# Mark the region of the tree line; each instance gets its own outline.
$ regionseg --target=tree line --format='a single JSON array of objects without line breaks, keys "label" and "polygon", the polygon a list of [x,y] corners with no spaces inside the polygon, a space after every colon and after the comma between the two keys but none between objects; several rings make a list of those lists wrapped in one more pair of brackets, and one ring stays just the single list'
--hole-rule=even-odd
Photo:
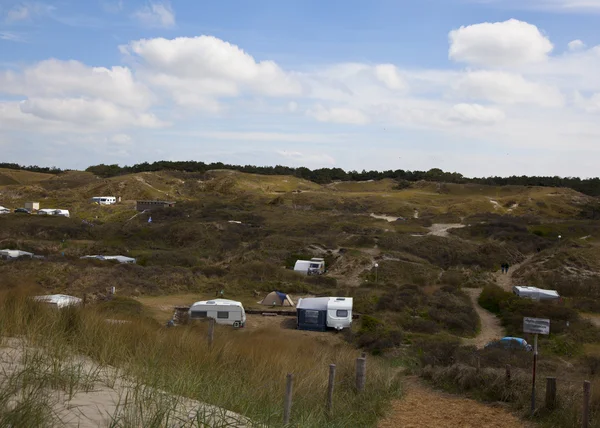
[{"label": "tree line", "polygon": [[[146,162],[129,166],[99,164],[88,167],[86,171],[105,178],[134,173],[165,171],[179,171],[201,173],[216,169],[226,169],[249,173],[267,175],[289,175],[315,182],[321,184],[326,184],[335,181],[356,181],[377,180],[388,178],[403,182],[429,181],[461,184],[470,183],[497,186],[517,185],[524,186],[560,187],[570,188],[585,194],[593,196],[600,196],[600,178],[593,178],[583,179],[576,177],[538,176],[524,176],[468,178],[459,173],[444,171],[438,168],[434,168],[427,171],[393,170],[378,171],[372,170],[352,171],[346,171],[340,168],[321,168],[312,170],[304,167],[239,165],[226,164],[221,162],[209,163],[194,161],[158,161],[151,163]],[[12,163],[0,163],[0,168],[5,168],[57,174],[64,171],[55,167],[23,166]]]}]

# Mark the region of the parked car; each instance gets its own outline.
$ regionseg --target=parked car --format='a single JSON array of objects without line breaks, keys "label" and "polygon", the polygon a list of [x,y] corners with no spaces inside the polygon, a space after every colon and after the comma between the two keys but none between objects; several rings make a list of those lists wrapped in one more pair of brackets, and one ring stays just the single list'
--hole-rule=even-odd
[{"label": "parked car", "polygon": [[491,349],[495,348],[502,349],[519,350],[523,350],[529,352],[533,349],[531,345],[527,343],[525,339],[514,337],[505,337],[499,340],[490,342],[484,346],[485,349]]},{"label": "parked car", "polygon": [[24,208],[18,208],[14,210],[14,213],[20,213],[27,214],[31,214],[31,213],[28,209]]}]

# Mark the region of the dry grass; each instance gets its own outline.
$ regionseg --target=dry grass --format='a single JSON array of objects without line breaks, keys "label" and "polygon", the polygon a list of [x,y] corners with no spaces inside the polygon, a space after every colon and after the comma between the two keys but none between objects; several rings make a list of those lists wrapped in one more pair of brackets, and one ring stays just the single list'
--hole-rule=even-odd
[{"label": "dry grass", "polygon": [[[216,328],[214,347],[210,350],[205,343],[206,331],[203,325],[170,329],[157,327],[155,323],[134,319],[127,325],[107,324],[102,314],[89,307],[83,310],[48,311],[29,301],[23,293],[9,292],[0,296],[0,335],[25,337],[33,346],[54,351],[62,350],[91,357],[100,364],[120,367],[129,375],[149,386],[175,394],[215,405],[249,417],[253,420],[271,426],[281,426],[283,393],[286,373],[295,373],[293,423],[303,427],[354,427],[372,426],[385,409],[390,400],[398,391],[398,381],[387,366],[376,359],[370,360],[366,395],[357,395],[353,389],[354,364],[358,352],[346,345],[330,345],[325,334],[322,341],[311,337],[298,337],[292,340],[284,332],[273,329],[261,329],[254,331],[237,331],[227,328]],[[328,366],[332,363],[337,364],[337,375],[334,416],[330,419],[326,417],[324,406]]]}]

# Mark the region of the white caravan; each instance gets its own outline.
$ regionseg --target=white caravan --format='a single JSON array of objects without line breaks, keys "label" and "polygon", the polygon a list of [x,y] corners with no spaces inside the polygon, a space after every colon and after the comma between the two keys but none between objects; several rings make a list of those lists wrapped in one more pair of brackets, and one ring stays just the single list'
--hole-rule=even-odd
[{"label": "white caravan", "polygon": [[353,298],[345,297],[321,297],[317,298],[300,298],[296,306],[297,310],[298,328],[302,330],[324,331],[328,328],[332,328],[339,331],[345,328],[350,328],[352,324],[352,318]]},{"label": "white caravan", "polygon": [[70,213],[69,210],[59,209],[41,209],[39,210],[38,211],[38,215],[50,215],[66,217],[70,217]]},{"label": "white caravan", "polygon": [[553,290],[541,289],[536,287],[522,286],[514,286],[513,289],[514,294],[520,297],[527,298],[538,301],[545,300],[557,300],[561,298],[557,291]]},{"label": "white caravan", "polygon": [[244,327],[246,322],[246,315],[243,306],[240,302],[226,299],[216,299],[212,300],[195,302],[190,308],[188,313],[190,320],[211,318],[215,320],[217,324],[230,325],[236,328]]},{"label": "white caravan", "polygon": [[46,304],[52,307],[58,308],[62,308],[70,306],[77,306],[82,303],[82,299],[72,296],[60,294],[53,295],[48,295],[32,297],[35,301]]},{"label": "white caravan", "polygon": [[91,200],[93,202],[102,205],[109,205],[116,204],[117,200],[117,198],[113,196],[100,196],[96,197],[92,197]]},{"label": "white caravan", "polygon": [[309,261],[303,260],[297,260],[294,267],[294,271],[304,274],[309,275],[322,275],[325,271],[325,263],[324,259],[320,258],[313,258]]}]

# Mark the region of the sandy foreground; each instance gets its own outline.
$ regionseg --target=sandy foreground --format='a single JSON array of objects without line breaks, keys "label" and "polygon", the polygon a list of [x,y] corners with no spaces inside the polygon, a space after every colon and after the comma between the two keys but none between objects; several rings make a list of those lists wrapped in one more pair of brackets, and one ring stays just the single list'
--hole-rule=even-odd
[{"label": "sandy foreground", "polygon": [[79,356],[61,357],[52,356],[43,350],[27,346],[24,340],[12,338],[5,338],[0,345],[0,388],[5,389],[9,385],[17,391],[9,402],[9,407],[15,407],[24,400],[22,392],[37,385],[43,389],[44,403],[55,420],[55,426],[84,428],[156,425],[157,420],[161,421],[160,426],[171,427],[234,427],[238,428],[254,426],[247,418],[226,410],[183,397],[173,395],[138,383],[122,375],[116,368],[100,366],[88,358]]}]

